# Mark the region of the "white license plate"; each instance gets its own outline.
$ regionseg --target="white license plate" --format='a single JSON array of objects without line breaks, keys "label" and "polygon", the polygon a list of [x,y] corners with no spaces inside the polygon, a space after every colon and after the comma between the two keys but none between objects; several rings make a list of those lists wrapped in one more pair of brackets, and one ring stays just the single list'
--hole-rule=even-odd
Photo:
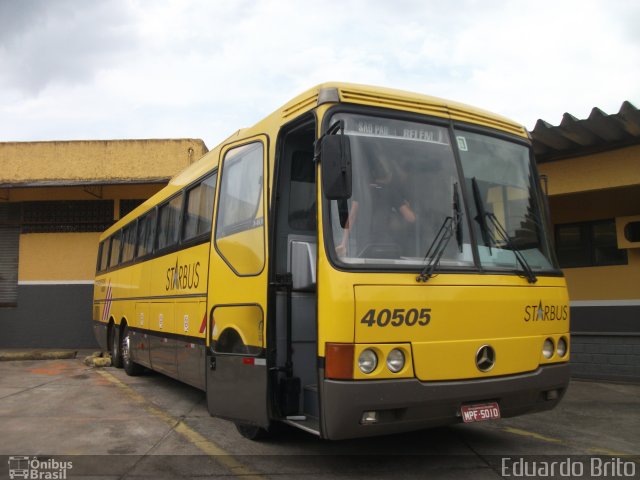
[{"label": "white license plate", "polygon": [[497,402],[490,402],[492,403],[469,405],[465,405],[461,406],[461,415],[464,423],[468,423],[500,419],[500,409]]}]

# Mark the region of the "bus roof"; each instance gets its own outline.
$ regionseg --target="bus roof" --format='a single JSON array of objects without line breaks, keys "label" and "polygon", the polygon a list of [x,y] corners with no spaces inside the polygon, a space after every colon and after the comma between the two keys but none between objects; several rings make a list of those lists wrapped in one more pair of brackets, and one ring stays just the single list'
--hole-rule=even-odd
[{"label": "bus roof", "polygon": [[148,210],[195,180],[213,169],[217,165],[220,151],[223,147],[236,139],[245,138],[265,132],[265,127],[274,123],[280,125],[320,105],[331,103],[357,104],[394,109],[476,124],[526,138],[528,134],[523,126],[499,115],[464,104],[426,95],[388,88],[339,82],[327,82],[318,85],[300,94],[250,128],[241,129],[232,134],[205,155],[172,178],[168,185],[140,205],[109,228],[100,237],[100,241]]}]

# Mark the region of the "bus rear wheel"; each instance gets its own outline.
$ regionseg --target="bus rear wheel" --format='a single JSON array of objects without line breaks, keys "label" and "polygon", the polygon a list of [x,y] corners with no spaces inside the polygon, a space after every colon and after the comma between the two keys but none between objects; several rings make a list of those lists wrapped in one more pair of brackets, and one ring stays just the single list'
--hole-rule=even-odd
[{"label": "bus rear wheel", "polygon": [[110,349],[112,366],[118,368],[122,368],[122,360],[120,344],[120,340],[116,326],[112,323],[110,331]]},{"label": "bus rear wheel", "polygon": [[128,376],[138,376],[144,373],[144,367],[134,362],[131,357],[131,340],[130,331],[127,325],[125,325],[123,330],[122,339],[120,347],[122,362],[123,367]]}]

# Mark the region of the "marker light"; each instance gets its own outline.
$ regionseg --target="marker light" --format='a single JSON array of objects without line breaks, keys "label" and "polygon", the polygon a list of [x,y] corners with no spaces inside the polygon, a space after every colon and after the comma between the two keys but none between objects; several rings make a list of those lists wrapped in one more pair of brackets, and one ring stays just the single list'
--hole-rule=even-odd
[{"label": "marker light", "polygon": [[377,356],[373,350],[369,349],[364,349],[360,354],[358,360],[358,365],[361,371],[366,374],[369,374],[375,370],[377,366],[378,362]]},{"label": "marker light", "polygon": [[395,347],[394,349],[390,351],[387,357],[386,363],[389,370],[394,373],[397,373],[404,368],[405,362],[405,357],[403,351]]},{"label": "marker light", "polygon": [[567,351],[567,344],[566,339],[563,337],[559,339],[557,346],[557,350],[556,350],[559,357],[563,357],[566,355]]},{"label": "marker light", "polygon": [[353,379],[354,349],[354,344],[328,343],[326,344],[325,371],[325,377],[332,379]]},{"label": "marker light", "polygon": [[544,358],[549,359],[553,356],[554,350],[554,344],[551,338],[547,338],[544,343],[542,351]]}]

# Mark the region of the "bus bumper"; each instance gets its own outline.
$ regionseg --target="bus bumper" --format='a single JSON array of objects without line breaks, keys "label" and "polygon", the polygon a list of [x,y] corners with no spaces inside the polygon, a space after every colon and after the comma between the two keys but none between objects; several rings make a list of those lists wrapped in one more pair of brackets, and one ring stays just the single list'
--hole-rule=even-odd
[{"label": "bus bumper", "polygon": [[[422,382],[416,379],[407,379],[372,381],[348,381],[326,380],[322,381],[322,436],[329,439],[340,439],[390,434],[462,422],[459,408],[464,404],[474,404],[495,401],[499,403],[502,418],[551,409],[556,406],[566,391],[569,381],[569,363],[542,366],[533,372],[502,377],[457,381],[433,382]],[[377,411],[377,423],[361,424],[363,412]]]}]

